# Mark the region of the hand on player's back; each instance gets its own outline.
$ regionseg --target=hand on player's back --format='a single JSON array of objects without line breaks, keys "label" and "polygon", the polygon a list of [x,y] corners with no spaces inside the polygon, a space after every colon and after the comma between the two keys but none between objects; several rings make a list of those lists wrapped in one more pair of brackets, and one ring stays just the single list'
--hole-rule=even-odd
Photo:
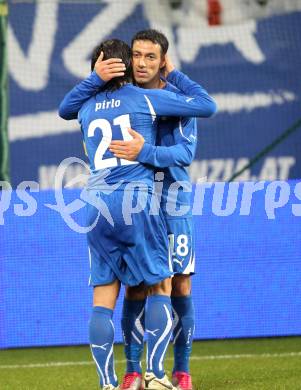
[{"label": "hand on player's back", "polygon": [[116,140],[111,142],[109,149],[114,155],[114,156],[118,158],[122,158],[131,161],[137,160],[136,159],[140,152],[143,146],[145,141],[142,135],[132,129],[128,129],[129,132],[133,139],[128,141],[122,141]]},{"label": "hand on player's back", "polygon": [[162,74],[166,79],[168,75],[168,74],[172,72],[175,68],[174,64],[173,63],[167,53],[165,56],[165,65],[163,69],[162,70]]},{"label": "hand on player's back", "polygon": [[124,76],[124,71],[125,73],[126,68],[124,64],[120,58],[111,58],[103,61],[103,52],[101,52],[95,64],[95,65],[94,69],[97,74],[102,80],[107,82],[111,80],[111,79],[115,77]]}]

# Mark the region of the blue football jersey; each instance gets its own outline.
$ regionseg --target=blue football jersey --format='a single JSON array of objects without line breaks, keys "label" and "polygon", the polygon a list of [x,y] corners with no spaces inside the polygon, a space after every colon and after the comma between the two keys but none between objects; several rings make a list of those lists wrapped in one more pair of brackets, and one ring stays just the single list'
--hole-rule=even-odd
[{"label": "blue football jersey", "polygon": [[110,169],[109,173],[106,177],[106,184],[113,184],[121,181],[126,182],[144,182],[151,187],[153,180],[153,169],[139,162],[132,162],[114,157],[108,148],[112,140],[127,140],[132,139],[127,128],[133,128],[143,136],[148,144],[154,145],[157,137],[158,117],[167,116],[177,116],[189,117],[193,116],[208,117],[212,115],[216,109],[215,101],[200,86],[193,96],[186,96],[163,90],[147,90],[136,87],[131,84],[127,84],[119,89],[111,92],[107,91],[100,92],[85,102],[79,112],[78,116],[90,164],[92,175],[97,175],[105,169]]},{"label": "blue football jersey", "polygon": [[[190,208],[191,200],[191,185],[189,175],[186,167],[190,165],[195,155],[197,143],[197,127],[196,118],[178,117],[161,117],[158,122],[158,130],[156,147],[145,143],[138,157],[138,161],[155,166],[157,170],[164,173],[162,193],[160,193],[161,203],[161,207],[167,219],[173,217],[171,210],[179,210],[181,206],[187,206],[186,209]],[[194,90],[196,83],[191,80],[181,72],[175,70],[168,75],[166,86],[164,89],[179,94],[184,94],[188,95]],[[169,191],[171,184],[174,188],[175,183],[179,184],[177,190]],[[191,215],[191,208],[185,215]],[[176,218],[180,213],[175,213]],[[168,201],[169,213],[167,208]]]},{"label": "blue football jersey", "polygon": [[[172,209],[177,210],[182,206],[189,206],[189,210],[186,215],[191,215],[191,191],[192,189],[189,175],[186,167],[191,163],[195,156],[197,144],[197,125],[196,118],[180,117],[172,118],[161,118],[158,123],[157,145],[160,145],[168,147],[175,145],[185,145],[186,161],[182,161],[182,163],[175,166],[170,166],[163,169],[156,169],[164,172],[164,177],[161,202],[161,208],[165,216],[168,218],[172,217],[171,213],[166,209],[167,202],[174,203]],[[165,89],[177,93],[182,93],[173,85],[167,82]],[[169,191],[171,185],[176,182],[180,184],[177,192]]]}]

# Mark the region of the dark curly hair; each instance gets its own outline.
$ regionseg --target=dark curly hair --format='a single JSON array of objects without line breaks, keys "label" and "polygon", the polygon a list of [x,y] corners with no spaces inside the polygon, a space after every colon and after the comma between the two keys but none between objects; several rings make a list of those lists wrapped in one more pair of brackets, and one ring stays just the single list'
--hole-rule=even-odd
[{"label": "dark curly hair", "polygon": [[97,60],[101,52],[105,53],[103,59],[104,60],[111,58],[121,58],[126,68],[124,76],[116,77],[112,79],[106,83],[102,90],[113,91],[120,88],[124,83],[132,82],[133,78],[132,73],[132,66],[131,59],[132,53],[131,49],[124,41],[117,39],[111,39],[103,42],[96,46],[93,51],[91,59],[91,71],[93,71]]}]

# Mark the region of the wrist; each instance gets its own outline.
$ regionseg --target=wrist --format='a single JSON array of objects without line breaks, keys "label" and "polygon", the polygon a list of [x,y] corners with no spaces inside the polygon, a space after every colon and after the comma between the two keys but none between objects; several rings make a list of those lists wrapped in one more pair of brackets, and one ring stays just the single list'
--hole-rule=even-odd
[{"label": "wrist", "polygon": [[107,82],[101,78],[95,70],[91,73],[91,77],[93,81],[93,82],[95,85],[100,87],[104,85]]},{"label": "wrist", "polygon": [[142,162],[147,162],[147,159],[152,149],[152,145],[146,142],[145,141],[138,155],[137,156],[137,161]]}]

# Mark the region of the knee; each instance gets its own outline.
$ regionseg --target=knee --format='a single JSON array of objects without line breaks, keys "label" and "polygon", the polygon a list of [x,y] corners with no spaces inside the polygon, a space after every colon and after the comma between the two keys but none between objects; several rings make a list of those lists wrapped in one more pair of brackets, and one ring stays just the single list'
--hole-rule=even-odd
[{"label": "knee", "polygon": [[142,285],[138,285],[140,286],[135,286],[131,287],[127,286],[126,289],[125,295],[126,299],[131,300],[143,300],[146,298],[147,292],[144,286]]},{"label": "knee", "polygon": [[172,289],[171,296],[176,297],[180,297],[190,295],[191,291],[191,280],[190,275],[175,275],[172,280]]},{"label": "knee", "polygon": [[171,278],[167,278],[159,283],[148,288],[148,295],[163,295],[170,296],[171,294],[171,286],[172,288],[171,282]]}]

